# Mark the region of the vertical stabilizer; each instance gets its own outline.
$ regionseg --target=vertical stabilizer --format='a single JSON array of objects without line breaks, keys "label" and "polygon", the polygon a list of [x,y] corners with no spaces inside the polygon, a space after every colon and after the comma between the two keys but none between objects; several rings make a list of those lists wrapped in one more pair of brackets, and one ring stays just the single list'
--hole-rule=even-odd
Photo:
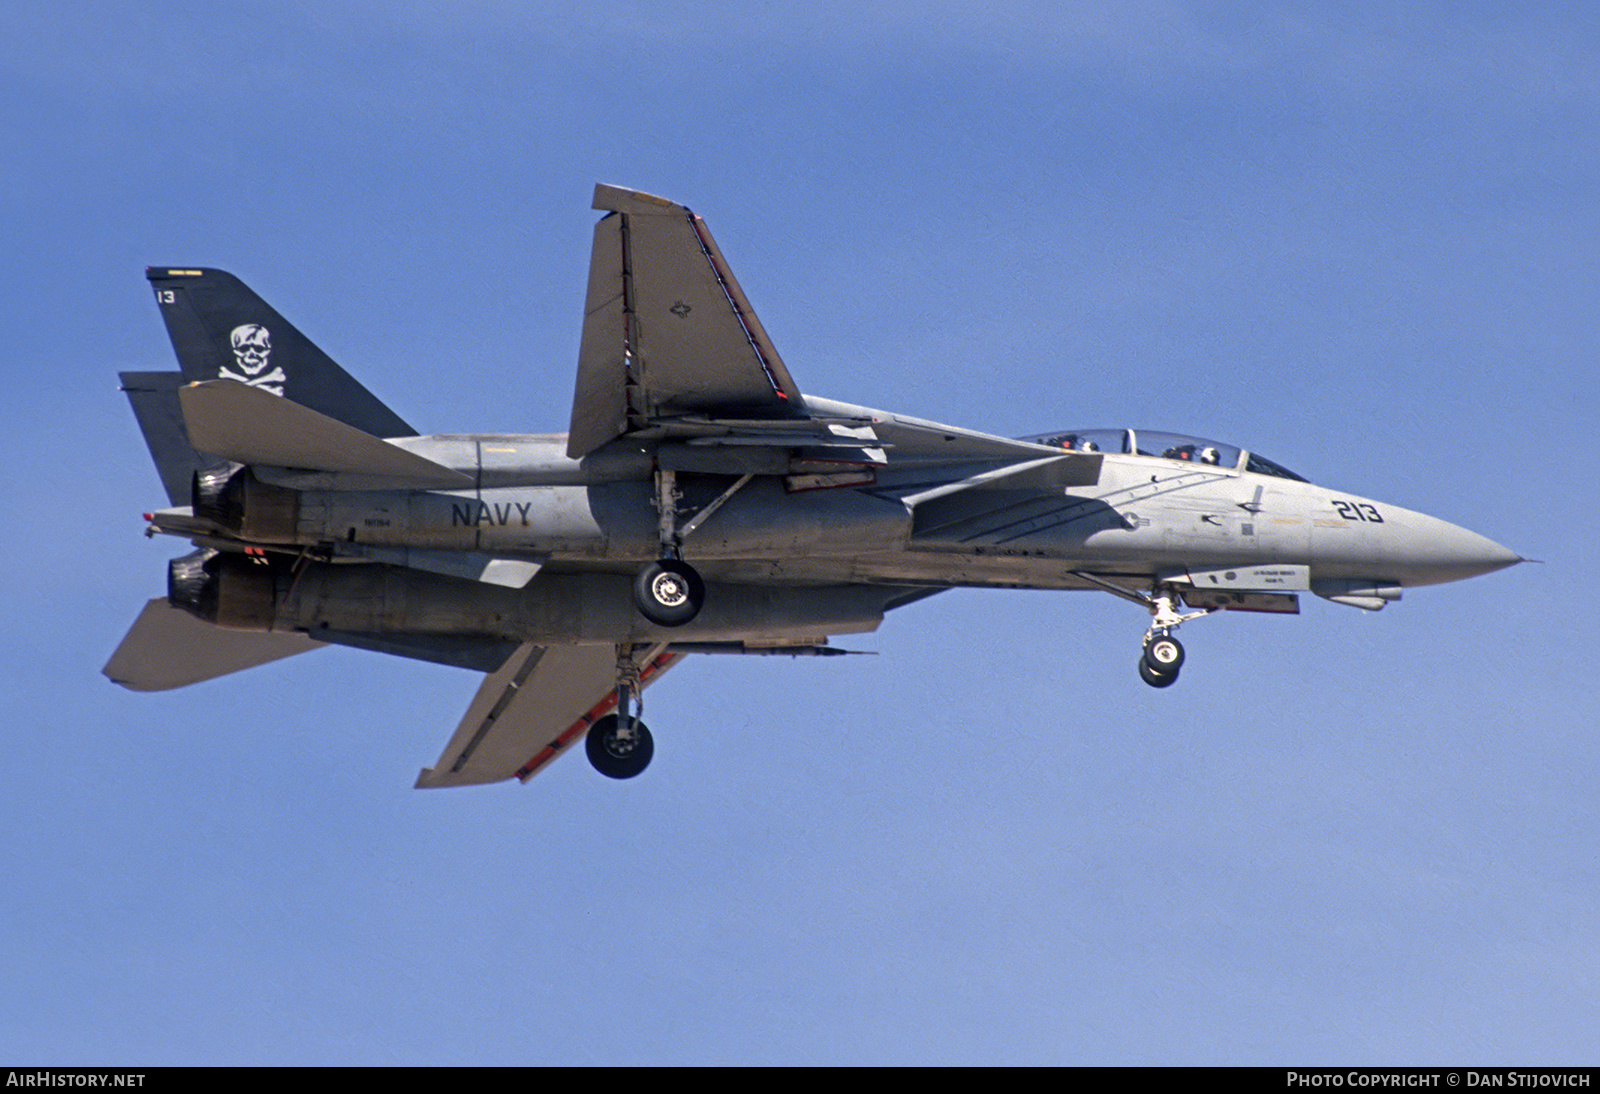
[{"label": "vertical stabilizer", "polygon": [[186,382],[229,379],[278,395],[371,434],[381,437],[415,436],[416,432],[236,277],[216,269],[152,267],[146,269]]},{"label": "vertical stabilizer", "polygon": [[191,500],[191,478],[195,471],[216,463],[215,458],[199,455],[190,444],[176,390],[185,382],[184,374],[176,372],[122,372],[119,376],[171,504],[175,506],[189,505]]}]

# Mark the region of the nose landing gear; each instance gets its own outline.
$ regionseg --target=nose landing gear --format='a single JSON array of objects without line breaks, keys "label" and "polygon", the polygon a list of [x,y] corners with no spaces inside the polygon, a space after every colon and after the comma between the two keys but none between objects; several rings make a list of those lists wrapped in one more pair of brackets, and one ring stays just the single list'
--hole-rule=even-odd
[{"label": "nose landing gear", "polygon": [[1153,687],[1164,688],[1176,682],[1185,656],[1183,646],[1176,638],[1164,633],[1158,634],[1147,634],[1139,663],[1139,673],[1144,682]]},{"label": "nose landing gear", "polygon": [[1185,622],[1210,614],[1219,608],[1207,607],[1187,612],[1178,611],[1177,605],[1182,603],[1179,592],[1172,584],[1163,582],[1158,575],[1150,593],[1146,593],[1087,571],[1075,570],[1071,575],[1091,585],[1145,608],[1151,615],[1152,621],[1144,637],[1138,668],[1141,679],[1151,687],[1164,688],[1175,683],[1185,659],[1184,647],[1171,633]]},{"label": "nose landing gear", "polygon": [[1139,667],[1140,678],[1151,687],[1164,688],[1176,682],[1185,658],[1185,648],[1171,632],[1184,622],[1209,614],[1213,609],[1208,608],[1186,613],[1180,612],[1174,606],[1176,595],[1169,587],[1158,586],[1146,602],[1152,615],[1151,625],[1144,638]]}]

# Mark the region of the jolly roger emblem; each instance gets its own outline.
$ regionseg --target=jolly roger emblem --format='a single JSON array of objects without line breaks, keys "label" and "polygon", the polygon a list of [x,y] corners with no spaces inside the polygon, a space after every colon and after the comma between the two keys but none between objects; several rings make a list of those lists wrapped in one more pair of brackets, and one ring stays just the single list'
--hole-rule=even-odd
[{"label": "jolly roger emblem", "polygon": [[270,332],[259,324],[244,324],[234,328],[229,336],[238,372],[225,366],[219,369],[219,378],[231,379],[282,397],[287,376],[280,366],[267,372],[271,350]]}]

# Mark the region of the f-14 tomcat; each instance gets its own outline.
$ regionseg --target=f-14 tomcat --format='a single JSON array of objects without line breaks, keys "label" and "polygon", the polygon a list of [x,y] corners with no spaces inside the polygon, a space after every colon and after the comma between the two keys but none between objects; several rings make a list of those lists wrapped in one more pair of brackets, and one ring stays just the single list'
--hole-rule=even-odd
[{"label": "f-14 tomcat", "polygon": [[419,788],[527,779],[582,737],[594,767],[615,779],[639,774],[654,752],[640,715],[642,689],[689,653],[835,655],[829,636],[875,630],[887,611],[956,586],[1103,590],[1149,613],[1137,670],[1153,688],[1174,684],[1185,657],[1178,626],[1221,609],[1295,614],[1303,591],[1361,609],[1379,610],[1409,587],[1460,580],[1517,563],[1517,553],[1432,516],[1313,484],[1260,454],[1214,441],[1135,429],[1061,430],[1015,440],[801,393],[700,217],[673,201],[603,185],[595,189],[596,223],[570,429],[566,434],[420,435],[233,276],[213,269],[157,267],[146,271],[182,370],[121,376],[173,507],[147,515],[148,531],[188,539],[197,550],[169,563],[167,596],[151,600],[103,671],[136,691],[173,688],[335,643],[486,672],[461,724]]}]

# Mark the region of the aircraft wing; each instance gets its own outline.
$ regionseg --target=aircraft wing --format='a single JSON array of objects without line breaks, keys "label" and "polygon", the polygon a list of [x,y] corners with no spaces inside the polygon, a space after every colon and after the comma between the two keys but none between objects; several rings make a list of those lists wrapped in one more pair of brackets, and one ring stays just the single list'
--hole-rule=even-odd
[{"label": "aircraft wing", "polygon": [[576,390],[569,439],[569,455],[577,459],[622,434],[661,419],[688,414],[758,418],[803,416],[801,395],[702,220],[685,207],[648,194],[598,184],[592,207],[609,212],[595,227]]},{"label": "aircraft wing", "polygon": [[[515,777],[526,781],[585,735],[590,725],[616,706],[616,654],[611,645],[545,646],[525,642],[498,671],[488,674],[436,764],[421,771],[415,787],[427,788],[485,784]],[[647,657],[639,677],[645,687],[684,655],[657,651]]]}]

